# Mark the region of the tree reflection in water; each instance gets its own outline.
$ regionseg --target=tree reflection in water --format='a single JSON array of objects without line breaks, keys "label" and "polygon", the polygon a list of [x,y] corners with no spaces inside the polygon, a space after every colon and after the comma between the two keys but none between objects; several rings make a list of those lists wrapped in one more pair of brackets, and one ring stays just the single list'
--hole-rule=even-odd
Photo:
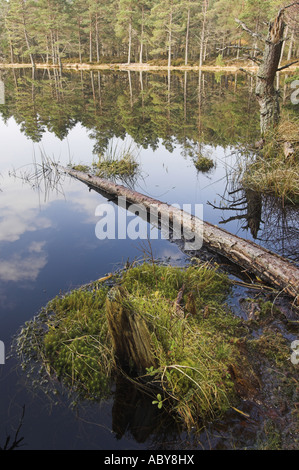
[{"label": "tree reflection in water", "polygon": [[223,195],[221,199],[220,205],[216,206],[210,202],[207,203],[215,209],[226,211],[235,212],[235,214],[225,219],[220,220],[218,224],[226,224],[235,220],[244,220],[245,224],[240,227],[245,231],[249,229],[253,239],[263,243],[262,245],[297,263],[299,260],[299,219],[298,208],[294,205],[290,204],[286,205],[278,199],[269,195],[263,195],[253,190],[240,188],[240,189],[229,191],[227,196]]}]

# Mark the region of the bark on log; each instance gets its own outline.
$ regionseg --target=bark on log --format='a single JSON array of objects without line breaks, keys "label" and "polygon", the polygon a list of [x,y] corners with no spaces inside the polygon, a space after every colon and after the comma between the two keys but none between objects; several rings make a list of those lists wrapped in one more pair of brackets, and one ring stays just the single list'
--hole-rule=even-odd
[{"label": "bark on log", "polygon": [[123,186],[104,179],[75,170],[61,167],[61,171],[85,183],[90,187],[100,192],[108,198],[112,196],[117,204],[118,197],[125,197],[129,203],[142,205],[149,211],[155,211],[161,215],[168,214],[170,221],[177,224],[181,223],[183,217],[184,223],[190,221],[189,229],[185,233],[201,234],[203,238],[203,244],[212,251],[226,257],[231,261],[247,271],[255,274],[262,280],[278,288],[295,299],[299,303],[299,269],[289,261],[251,241],[243,239],[226,231],[210,223],[203,221],[198,218],[185,213],[181,210],[170,205],[127,188]]}]

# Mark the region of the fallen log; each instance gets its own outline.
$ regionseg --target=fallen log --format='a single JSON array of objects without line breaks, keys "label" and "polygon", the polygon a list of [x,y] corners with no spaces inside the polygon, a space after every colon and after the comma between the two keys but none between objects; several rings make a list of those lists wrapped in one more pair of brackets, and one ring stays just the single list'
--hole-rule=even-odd
[{"label": "fallen log", "polygon": [[[182,223],[189,224],[185,233],[185,239],[191,240],[190,234],[198,234],[202,237],[203,245],[214,252],[225,257],[245,270],[258,276],[261,280],[274,286],[290,296],[299,304],[299,269],[289,261],[265,248],[262,247],[251,241],[243,239],[199,218],[185,213],[182,210],[108,180],[69,168],[61,167],[57,167],[63,172],[85,183],[91,188],[96,190],[117,203],[119,198],[124,198],[128,203],[142,205],[148,211],[154,212],[163,218],[164,213],[169,219],[170,223],[178,225]],[[192,250],[192,242],[190,245]]]}]

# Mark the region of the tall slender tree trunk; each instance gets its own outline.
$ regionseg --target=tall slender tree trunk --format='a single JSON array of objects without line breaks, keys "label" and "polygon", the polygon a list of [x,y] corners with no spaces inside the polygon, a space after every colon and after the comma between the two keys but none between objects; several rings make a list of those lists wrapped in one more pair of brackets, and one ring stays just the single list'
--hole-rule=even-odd
[{"label": "tall slender tree trunk", "polygon": [[95,22],[95,32],[96,38],[95,36],[96,42],[96,52],[97,62],[101,61],[100,60],[99,42],[99,38],[98,21],[98,13],[96,13]]},{"label": "tall slender tree trunk", "polygon": [[142,6],[142,10],[141,27],[140,45],[139,58],[139,63],[142,64],[143,62],[143,51],[144,33],[144,6]]},{"label": "tall slender tree trunk", "polygon": [[172,4],[171,2],[171,7],[169,15],[169,27],[168,38],[169,42],[168,47],[168,67],[172,66],[171,65],[172,44],[172,29],[173,13]]},{"label": "tall slender tree trunk", "polygon": [[98,91],[99,99],[100,111],[102,111],[102,101],[101,84],[101,75],[99,71],[98,74]]},{"label": "tall slender tree trunk", "polygon": [[12,63],[14,63],[14,54],[13,47],[11,39],[9,39],[10,50],[11,62]]},{"label": "tall slender tree trunk", "polygon": [[188,8],[187,17],[186,33],[185,44],[185,66],[189,65],[188,64],[188,54],[189,42],[189,38],[190,20],[190,8]]},{"label": "tall slender tree trunk", "polygon": [[289,46],[287,59],[288,61],[291,60],[292,56],[292,53],[294,41],[294,33],[295,27],[293,27],[292,30],[290,42]]},{"label": "tall slender tree trunk", "polygon": [[24,35],[28,51],[29,51],[29,55],[31,64],[33,69],[35,68],[35,64],[33,55],[30,51],[30,44],[28,35],[27,30],[25,24],[25,20],[23,24],[24,26]]},{"label": "tall slender tree trunk", "polygon": [[14,63],[14,52],[13,45],[11,37],[11,32],[7,24],[7,19],[5,16],[5,28],[7,32],[8,36],[9,45],[10,53],[10,59],[11,63]]},{"label": "tall slender tree trunk", "polygon": [[26,26],[25,13],[25,4],[24,0],[22,0],[22,18],[23,30],[26,44],[29,54],[31,64],[33,69],[35,69],[35,64],[33,55],[30,50],[31,49],[30,44],[29,38]]},{"label": "tall slender tree trunk", "polygon": [[[282,63],[285,47],[286,41],[283,41],[281,51],[280,59],[278,67],[282,66],[281,65],[281,61]],[[285,32],[285,36],[287,36],[289,27],[287,26],[289,25],[286,25]]]},{"label": "tall slender tree trunk", "polygon": [[50,57],[49,51],[48,36],[47,34],[45,38],[46,46],[46,64],[50,63],[49,62],[49,55]]},{"label": "tall slender tree trunk", "polygon": [[51,48],[52,62],[53,66],[56,62],[55,49],[54,44],[54,40],[53,31],[51,28],[50,32]]},{"label": "tall slender tree trunk", "polygon": [[207,19],[207,13],[209,5],[209,0],[204,0],[203,5],[203,17],[201,34],[200,43],[200,50],[199,67],[202,67],[203,63],[204,46],[205,42],[206,27]]},{"label": "tall slender tree trunk", "polygon": [[93,98],[94,103],[96,101],[95,90],[94,79],[94,75],[93,71],[90,71],[91,86],[92,90]]},{"label": "tall slender tree trunk", "polygon": [[131,18],[129,22],[128,37],[128,57],[127,64],[130,65],[131,61],[131,56],[132,38],[132,23]]},{"label": "tall slender tree trunk", "polygon": [[82,53],[81,36],[81,20],[79,16],[78,21],[78,45],[79,59],[80,65],[82,62]]},{"label": "tall slender tree trunk", "polygon": [[92,16],[90,12],[89,19],[90,26],[89,39],[89,60],[91,63],[93,59],[92,48]]}]

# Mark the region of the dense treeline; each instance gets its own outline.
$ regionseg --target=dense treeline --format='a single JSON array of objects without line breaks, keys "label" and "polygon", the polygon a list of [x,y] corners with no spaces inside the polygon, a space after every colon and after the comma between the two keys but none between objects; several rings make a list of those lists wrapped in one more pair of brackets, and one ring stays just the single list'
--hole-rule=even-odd
[{"label": "dense treeline", "polygon": [[[235,22],[235,18],[239,18],[258,34],[267,31],[267,22],[274,17],[277,11],[285,3],[275,0],[84,0],[0,0],[0,60],[13,63],[18,62],[61,64],[63,61],[99,63],[115,62],[138,63],[148,62],[152,60],[163,60],[166,65],[203,64],[209,61],[223,58],[239,59],[244,55],[240,51],[241,46],[247,48],[248,53],[254,59],[258,53],[258,40],[248,36],[240,26]],[[287,12],[287,31],[288,39],[285,43],[284,54],[286,59],[291,59],[296,53],[298,30],[295,7]]]}]

